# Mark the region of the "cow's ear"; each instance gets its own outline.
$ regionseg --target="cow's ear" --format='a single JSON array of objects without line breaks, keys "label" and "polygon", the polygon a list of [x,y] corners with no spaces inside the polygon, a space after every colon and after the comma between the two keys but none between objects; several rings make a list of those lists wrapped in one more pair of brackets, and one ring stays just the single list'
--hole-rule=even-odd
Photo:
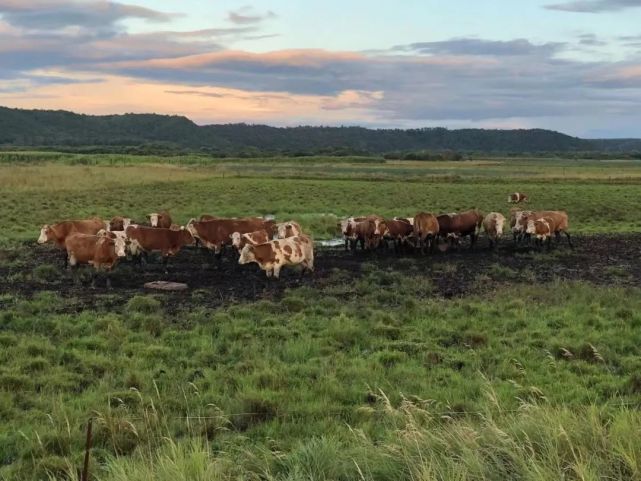
[{"label": "cow's ear", "polygon": [[229,238],[232,239],[233,239],[233,234],[229,234]]}]

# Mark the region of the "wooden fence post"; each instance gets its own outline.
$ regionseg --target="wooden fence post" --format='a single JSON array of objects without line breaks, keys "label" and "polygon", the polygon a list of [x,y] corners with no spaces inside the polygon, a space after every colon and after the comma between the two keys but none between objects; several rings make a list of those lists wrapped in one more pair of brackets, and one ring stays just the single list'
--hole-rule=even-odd
[{"label": "wooden fence post", "polygon": [[90,452],[92,445],[92,418],[89,418],[87,426],[86,437],[85,455],[84,460],[84,464],[81,479],[81,481],[88,481],[89,477],[89,470]]}]

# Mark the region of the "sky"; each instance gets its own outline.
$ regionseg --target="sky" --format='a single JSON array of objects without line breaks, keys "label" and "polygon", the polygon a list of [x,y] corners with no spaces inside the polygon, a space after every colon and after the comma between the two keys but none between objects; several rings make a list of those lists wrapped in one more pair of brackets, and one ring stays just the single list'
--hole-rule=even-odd
[{"label": "sky", "polygon": [[582,137],[641,137],[641,0],[399,0],[395,2],[366,0],[122,0],[0,0],[0,105],[20,108],[61,109],[90,114],[155,113],[186,116],[199,124],[244,122],[277,125],[358,125],[375,128],[409,128],[442,126],[452,128],[547,128]]}]

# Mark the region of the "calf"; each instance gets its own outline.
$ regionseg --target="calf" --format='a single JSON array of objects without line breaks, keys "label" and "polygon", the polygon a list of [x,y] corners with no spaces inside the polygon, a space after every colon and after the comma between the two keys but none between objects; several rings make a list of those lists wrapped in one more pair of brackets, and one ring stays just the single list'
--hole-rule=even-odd
[{"label": "calf", "polygon": [[437,217],[430,213],[421,212],[414,217],[413,228],[414,235],[417,243],[416,247],[421,249],[421,253],[425,254],[425,247],[426,247],[433,252],[434,242],[439,234],[440,230],[440,226]]},{"label": "calf", "polygon": [[65,242],[69,265],[74,266],[81,264],[91,264],[97,271],[104,267],[107,270],[111,270],[119,259],[126,256],[124,239],[120,238],[112,238],[108,236],[104,236],[81,234],[76,233],[68,236]]},{"label": "calf", "polygon": [[162,211],[161,212],[148,214],[149,221],[151,226],[157,228],[170,228],[172,225],[172,219],[168,211]]},{"label": "calf", "polygon": [[313,243],[309,237],[303,235],[281,239],[273,240],[263,244],[257,245],[246,244],[240,253],[239,264],[245,264],[253,262],[258,263],[259,267],[266,272],[267,277],[273,277],[278,278],[282,267],[286,265],[294,265],[301,264],[303,267],[303,273],[307,270],[314,271],[314,260]]},{"label": "calf", "polygon": [[301,235],[303,233],[301,226],[297,222],[293,221],[281,223],[275,225],[276,234],[276,238],[282,239]]},{"label": "calf", "polygon": [[516,192],[511,194],[508,197],[508,203],[511,203],[518,204],[522,202],[526,202],[527,203],[529,201],[528,196],[522,193]]},{"label": "calf", "polygon": [[484,230],[488,237],[490,245],[490,248],[494,248],[503,234],[503,230],[505,222],[505,218],[502,214],[495,212],[487,214],[483,220],[483,226]]},{"label": "calf", "polygon": [[554,232],[554,219],[547,217],[543,217],[541,218],[528,220],[528,222],[526,230],[527,234],[534,236],[537,245],[541,245],[546,242],[549,250],[550,246],[551,237]]},{"label": "calf", "polygon": [[263,230],[259,230],[250,233],[246,233],[242,234],[239,232],[235,232],[231,234],[232,246],[236,248],[240,252],[246,244],[255,245],[266,243],[271,239],[267,231]]}]

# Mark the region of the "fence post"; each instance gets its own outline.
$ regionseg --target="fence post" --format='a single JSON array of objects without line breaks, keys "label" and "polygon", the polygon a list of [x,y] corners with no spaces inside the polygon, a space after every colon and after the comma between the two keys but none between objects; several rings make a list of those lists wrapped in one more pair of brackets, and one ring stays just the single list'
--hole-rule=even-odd
[{"label": "fence post", "polygon": [[87,426],[86,437],[85,455],[84,460],[84,464],[81,479],[81,481],[88,481],[89,477],[89,469],[90,453],[92,442],[92,418],[89,418]]}]

